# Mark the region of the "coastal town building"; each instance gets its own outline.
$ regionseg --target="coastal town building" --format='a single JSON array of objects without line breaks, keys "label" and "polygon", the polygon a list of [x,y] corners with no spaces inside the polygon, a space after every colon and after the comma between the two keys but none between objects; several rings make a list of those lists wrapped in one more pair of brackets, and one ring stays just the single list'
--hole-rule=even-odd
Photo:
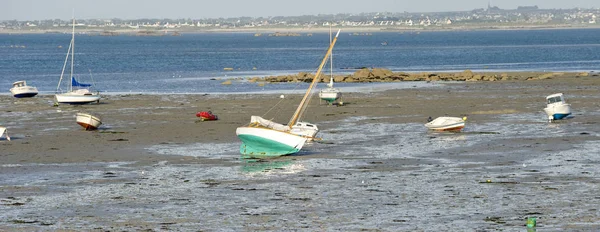
[{"label": "coastal town building", "polygon": [[[414,13],[406,12],[396,13],[386,12],[351,14],[288,16],[262,17],[247,17],[208,19],[140,19],[132,20],[110,19],[77,19],[77,27],[109,31],[114,30],[163,30],[198,31],[214,29],[259,28],[313,28],[335,26],[335,27],[366,28],[372,27],[389,30],[400,29],[442,29],[465,28],[504,28],[530,26],[548,27],[575,26],[581,27],[597,25],[600,9],[593,8],[587,9],[582,8],[568,9],[541,9],[537,6],[520,6],[515,9],[501,9],[489,3],[487,7],[469,11],[453,12],[420,12]],[[67,29],[72,26],[70,20],[49,19],[24,21],[10,20],[0,21],[0,32],[25,30],[30,31],[58,31]]]}]

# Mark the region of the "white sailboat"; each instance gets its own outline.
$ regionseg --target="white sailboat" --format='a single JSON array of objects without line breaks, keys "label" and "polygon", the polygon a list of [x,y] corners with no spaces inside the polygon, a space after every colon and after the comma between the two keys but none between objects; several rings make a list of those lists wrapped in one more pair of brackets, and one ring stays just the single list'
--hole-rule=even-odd
[{"label": "white sailboat", "polygon": [[249,125],[236,128],[236,134],[242,142],[240,149],[241,154],[248,157],[273,157],[296,153],[300,151],[309,138],[308,136],[292,133],[292,131],[308,105],[309,97],[327,60],[338,38],[340,31],[338,30],[337,34],[330,44],[326,54],[321,63],[314,78],[311,83],[298,107],[287,125],[280,124],[257,116],[251,116],[251,121]]},{"label": "white sailboat", "polygon": [[[333,54],[331,54],[330,57],[330,80],[328,84],[327,83],[328,88],[324,89],[319,92],[319,97],[320,99],[325,101],[329,104],[331,105],[332,104],[337,100],[341,98],[342,94],[339,89],[334,88],[333,85],[334,81],[333,72]],[[331,42],[331,29],[330,31],[330,44]]]},{"label": "white sailboat", "polygon": [[[73,21],[72,38],[67,53],[61,74],[58,84],[55,97],[57,103],[78,104],[83,104],[95,102],[99,102],[101,97],[98,92],[93,92],[90,90],[91,84],[86,84],[78,82],[73,75],[74,67],[75,28],[75,20],[73,17]],[[70,81],[67,90],[63,93],[61,90],[61,84],[63,79],[66,66],[69,59],[69,53],[71,57],[70,68]]]}]

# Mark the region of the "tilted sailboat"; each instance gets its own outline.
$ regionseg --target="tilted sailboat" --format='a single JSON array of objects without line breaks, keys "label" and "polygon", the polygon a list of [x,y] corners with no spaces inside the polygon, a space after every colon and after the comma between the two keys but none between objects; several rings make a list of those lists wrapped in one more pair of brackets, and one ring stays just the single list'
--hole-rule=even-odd
[{"label": "tilted sailboat", "polygon": [[[73,17],[73,22],[72,37],[66,57],[58,84],[55,97],[57,103],[80,104],[84,104],[94,102],[98,102],[101,98],[98,92],[94,92],[90,91],[91,84],[86,84],[78,82],[73,75],[74,67],[74,54],[75,26],[75,20]],[[70,69],[70,80],[67,91],[61,94],[61,83],[63,79],[66,66],[69,59],[69,55],[71,56]]]},{"label": "tilted sailboat", "polygon": [[[328,84],[327,83],[328,88],[324,89],[319,92],[319,97],[320,99],[325,101],[329,104],[331,105],[332,104],[337,100],[341,98],[342,94],[339,89],[333,88],[334,79],[333,74],[333,54],[331,54],[330,57],[330,80]],[[331,30],[330,32],[330,44],[331,42]]]},{"label": "tilted sailboat", "polygon": [[296,124],[306,109],[311,92],[319,79],[322,70],[338,38],[340,31],[338,30],[337,34],[330,44],[326,54],[321,63],[310,85],[292,117],[286,126],[257,116],[251,116],[251,121],[249,125],[236,128],[236,134],[242,142],[240,149],[241,154],[250,157],[271,157],[292,154],[300,151],[310,137],[292,133],[293,126]]}]

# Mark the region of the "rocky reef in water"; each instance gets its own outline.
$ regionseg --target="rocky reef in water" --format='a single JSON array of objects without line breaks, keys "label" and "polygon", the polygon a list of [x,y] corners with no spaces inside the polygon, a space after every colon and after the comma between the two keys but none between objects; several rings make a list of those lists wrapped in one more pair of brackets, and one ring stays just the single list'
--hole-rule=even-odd
[{"label": "rocky reef in water", "polygon": [[[412,81],[467,81],[469,82],[484,81],[537,80],[549,79],[562,76],[566,74],[578,76],[599,76],[595,73],[591,74],[586,72],[578,73],[548,72],[489,72],[475,73],[470,70],[466,70],[462,72],[426,72],[416,73],[396,72],[383,68],[361,68],[352,74],[346,75],[334,75],[334,82],[389,82]],[[263,77],[262,79],[267,82],[311,82],[315,74],[303,72],[293,75],[273,76]],[[329,82],[329,76],[327,75],[321,75],[321,82]]]}]

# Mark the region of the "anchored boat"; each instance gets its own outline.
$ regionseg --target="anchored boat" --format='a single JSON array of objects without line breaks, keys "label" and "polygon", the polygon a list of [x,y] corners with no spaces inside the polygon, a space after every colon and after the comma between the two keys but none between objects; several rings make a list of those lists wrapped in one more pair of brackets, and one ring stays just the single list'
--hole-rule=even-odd
[{"label": "anchored boat", "polygon": [[567,104],[562,93],[555,93],[557,94],[553,94],[546,97],[547,105],[547,106],[544,110],[548,117],[549,121],[558,120],[563,119],[570,115],[571,115],[571,111],[570,104]]},{"label": "anchored boat", "polygon": [[6,140],[10,141],[11,139],[8,134],[7,129],[8,128],[4,127],[0,126],[0,136],[1,138],[4,134],[6,138]]},{"label": "anchored boat", "polygon": [[[90,90],[91,84],[86,84],[78,82],[73,75],[74,75],[74,62],[75,32],[75,20],[73,17],[73,22],[72,37],[67,53],[61,74],[58,84],[55,97],[57,103],[78,104],[85,104],[95,102],[99,102],[100,98],[101,98],[98,92],[93,92]],[[67,88],[66,92],[61,92],[61,83],[63,79],[65,70],[69,59],[69,55],[71,56],[70,63],[70,81]]]},{"label": "anchored boat", "polygon": [[[324,89],[319,92],[319,98],[322,100],[326,101],[329,105],[333,104],[336,100],[341,99],[342,95],[341,91],[340,90],[333,87],[334,82],[333,71],[333,54],[330,54],[329,58],[330,58],[329,62],[330,66],[330,79],[328,85],[327,83],[328,88]],[[330,32],[330,44],[331,42],[331,30]]]},{"label": "anchored boat", "polygon": [[27,85],[26,81],[18,81],[13,83],[13,86],[10,90],[14,97],[19,98],[23,98],[32,97],[38,94],[38,91],[36,87],[30,86]]},{"label": "anchored boat", "polygon": [[255,157],[255,158],[280,156],[295,153],[301,150],[304,145],[310,137],[305,135],[292,133],[294,125],[296,125],[308,106],[309,98],[312,90],[316,84],[323,68],[338,38],[340,31],[338,30],[337,34],[330,44],[328,49],[314,77],[305,94],[292,117],[286,126],[258,116],[251,116],[251,121],[249,125],[236,128],[236,134],[242,142],[240,149],[240,153],[247,157]]},{"label": "anchored boat", "polygon": [[461,118],[459,117],[439,117],[425,124],[426,127],[431,130],[438,131],[459,131],[463,129],[465,125],[466,117]]},{"label": "anchored boat", "polygon": [[99,117],[97,117],[90,114],[84,113],[77,113],[76,116],[76,122],[80,125],[86,130],[97,130],[102,123]]}]

